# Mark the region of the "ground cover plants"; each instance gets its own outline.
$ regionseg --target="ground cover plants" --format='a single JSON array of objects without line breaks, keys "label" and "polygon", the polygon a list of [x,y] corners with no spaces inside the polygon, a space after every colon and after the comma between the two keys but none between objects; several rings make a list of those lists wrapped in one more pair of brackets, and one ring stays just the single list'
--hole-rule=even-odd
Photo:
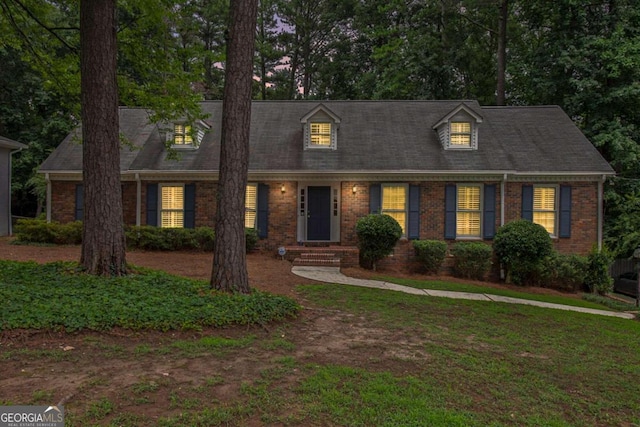
[{"label": "ground cover plants", "polygon": [[116,327],[163,330],[178,329],[196,329],[208,326],[220,327],[236,324],[260,324],[295,316],[299,308],[296,302],[286,297],[256,291],[249,295],[217,293],[210,290],[206,282],[177,277],[163,272],[135,268],[130,276],[119,278],[105,278],[86,274],[80,271],[78,264],[70,262],[51,263],[43,265],[31,262],[0,261],[0,297],[5,303],[0,321],[0,329],[15,329],[19,328],[74,331],[87,329],[96,330],[106,330]]},{"label": "ground cover plants", "polygon": [[[178,427],[207,426],[610,426],[640,425],[640,321],[622,319],[520,305],[426,297],[375,289],[327,284],[309,284],[295,287],[295,299],[302,307],[296,317],[238,325],[162,328],[100,327],[65,332],[58,325],[48,329],[3,328],[0,334],[0,404],[64,404],[67,426]],[[1,280],[3,309],[16,302],[12,290],[19,294],[31,293],[23,302],[45,309],[66,291],[77,300],[91,300],[101,287],[92,281],[83,282],[89,290],[79,292],[70,281],[86,277],[68,264],[9,263]],[[166,312],[161,300],[176,301],[175,308],[195,304],[178,286],[200,295],[209,291],[194,282],[161,273],[140,270],[139,291],[125,287],[129,301],[151,297],[141,310]],[[388,278],[413,287],[490,293],[602,308],[597,299],[590,303],[570,295],[533,295],[523,289],[501,289],[448,279],[435,281]],[[111,294],[120,299],[122,282],[108,282],[110,291],[84,307],[87,312],[96,310],[101,300],[109,308]],[[176,264],[193,262],[194,254],[173,254]],[[51,289],[40,285],[28,290],[38,275],[48,278]],[[269,260],[260,258],[263,273]],[[175,289],[164,282],[176,279]]]}]

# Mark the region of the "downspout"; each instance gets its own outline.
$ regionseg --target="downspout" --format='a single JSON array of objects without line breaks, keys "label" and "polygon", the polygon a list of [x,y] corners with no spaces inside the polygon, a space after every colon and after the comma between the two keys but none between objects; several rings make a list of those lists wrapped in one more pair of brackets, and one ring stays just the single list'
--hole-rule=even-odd
[{"label": "downspout", "polygon": [[597,225],[597,246],[599,251],[602,250],[603,238],[603,218],[604,214],[603,209],[604,209],[603,190],[603,185],[606,179],[606,175],[602,175],[602,179],[598,181],[598,202]]},{"label": "downspout", "polygon": [[[504,172],[500,185],[500,226],[503,226],[505,221],[505,204],[506,182],[508,178],[508,174]],[[505,275],[505,271],[501,263],[499,271],[499,276],[502,281],[506,279]]]},{"label": "downspout", "polygon": [[13,220],[12,215],[11,200],[12,170],[12,154],[22,151],[22,147],[17,149],[9,151],[8,168],[9,173],[8,180],[9,187],[8,210],[9,214],[8,229],[8,235],[11,236],[12,234],[12,224]]},{"label": "downspout", "polygon": [[500,188],[500,197],[501,201],[500,206],[500,226],[503,226],[505,222],[505,195],[506,189],[505,191],[506,183],[508,176],[506,172],[503,176],[503,180],[501,181]]},{"label": "downspout", "polygon": [[50,177],[48,171],[46,174],[45,172],[46,192],[46,220],[48,223],[51,222],[51,193],[52,195],[51,182]]},{"label": "downspout", "polygon": [[135,173],[136,187],[136,221],[136,226],[140,226],[141,224],[141,183],[139,173]]}]

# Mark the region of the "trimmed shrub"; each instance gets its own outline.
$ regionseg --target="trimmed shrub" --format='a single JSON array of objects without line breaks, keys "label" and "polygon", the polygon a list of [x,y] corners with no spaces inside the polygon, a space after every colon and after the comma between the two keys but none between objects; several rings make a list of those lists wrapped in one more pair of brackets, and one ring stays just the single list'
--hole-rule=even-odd
[{"label": "trimmed shrub", "polygon": [[412,242],[415,250],[416,256],[419,261],[428,273],[437,274],[439,271],[445,259],[447,250],[447,245],[445,241],[431,240],[416,240]]},{"label": "trimmed shrub", "polygon": [[453,270],[455,276],[465,278],[480,280],[484,280],[491,267],[492,249],[489,245],[479,242],[458,242],[453,246],[452,251],[454,258],[454,265]]},{"label": "trimmed shrub", "polygon": [[494,238],[493,249],[499,261],[505,269],[507,275],[507,279],[516,284],[528,285],[535,283],[541,269],[543,260],[553,253],[552,243],[548,233],[541,225],[525,220],[516,220],[499,228]]},{"label": "trimmed shrub", "polygon": [[613,278],[610,277],[609,272],[609,267],[613,258],[611,253],[605,248],[599,250],[594,247],[588,256],[588,266],[586,276],[584,281],[585,285],[590,292],[595,292],[601,295],[605,295],[613,291]]},{"label": "trimmed shrub", "polygon": [[358,238],[358,247],[360,251],[360,264],[362,267],[375,270],[376,262],[388,255],[391,254],[396,244],[402,235],[402,228],[395,219],[388,215],[384,214],[371,214],[357,220],[356,231]]},{"label": "trimmed shrub", "polygon": [[583,287],[587,273],[589,262],[587,257],[574,254],[560,254],[555,252],[543,263],[544,269],[541,279],[541,285],[548,286],[557,289],[564,290],[577,291]]},{"label": "trimmed shrub", "polygon": [[[126,226],[125,232],[127,247],[144,250],[174,251],[179,250],[191,250],[212,251],[215,234],[211,227],[199,227],[194,229],[174,228],[163,228],[151,226]],[[82,244],[82,222],[78,221],[63,224],[36,219],[22,219],[17,221],[15,231],[18,242],[46,244]],[[254,250],[258,242],[257,230],[252,229],[245,229],[246,245],[246,252]]]},{"label": "trimmed shrub", "polygon": [[78,221],[65,224],[61,224],[57,222],[47,222],[46,220],[34,219],[19,219],[16,224],[15,230],[17,241],[21,242],[47,244],[80,244],[82,240],[82,222]]}]

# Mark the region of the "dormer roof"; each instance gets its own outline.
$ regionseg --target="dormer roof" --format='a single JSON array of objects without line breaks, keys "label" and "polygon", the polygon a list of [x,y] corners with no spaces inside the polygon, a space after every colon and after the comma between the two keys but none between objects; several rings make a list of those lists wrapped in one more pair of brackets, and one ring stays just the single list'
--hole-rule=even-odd
[{"label": "dormer roof", "polygon": [[482,123],[483,117],[472,108],[468,106],[464,103],[460,103],[457,107],[452,110],[441,119],[433,125],[433,129],[436,130],[440,127],[450,122],[453,117],[457,116],[461,112],[466,113],[474,119],[476,123]]},{"label": "dormer roof", "polygon": [[319,113],[325,113],[334,123],[339,124],[341,121],[340,117],[324,105],[323,104],[319,104],[302,117],[299,121],[303,124],[306,124],[310,120]]}]

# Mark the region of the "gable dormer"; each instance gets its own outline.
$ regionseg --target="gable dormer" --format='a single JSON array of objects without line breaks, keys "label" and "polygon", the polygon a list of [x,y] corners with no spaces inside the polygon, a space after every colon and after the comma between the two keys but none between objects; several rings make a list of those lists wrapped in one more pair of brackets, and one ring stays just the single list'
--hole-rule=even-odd
[{"label": "gable dormer", "polygon": [[303,126],[304,143],[304,150],[328,149],[337,150],[337,133],[341,118],[334,113],[324,105],[320,104],[300,119]]},{"label": "gable dormer", "polygon": [[201,120],[197,120],[191,124],[185,121],[176,121],[166,125],[165,136],[167,145],[174,149],[197,149],[201,144],[205,134],[210,128],[208,124]]},{"label": "gable dormer", "polygon": [[477,150],[478,146],[478,134],[479,124],[483,121],[482,117],[472,109],[464,104],[461,104],[453,110],[434,125],[433,128],[438,134],[439,139],[442,145],[445,150]]}]

